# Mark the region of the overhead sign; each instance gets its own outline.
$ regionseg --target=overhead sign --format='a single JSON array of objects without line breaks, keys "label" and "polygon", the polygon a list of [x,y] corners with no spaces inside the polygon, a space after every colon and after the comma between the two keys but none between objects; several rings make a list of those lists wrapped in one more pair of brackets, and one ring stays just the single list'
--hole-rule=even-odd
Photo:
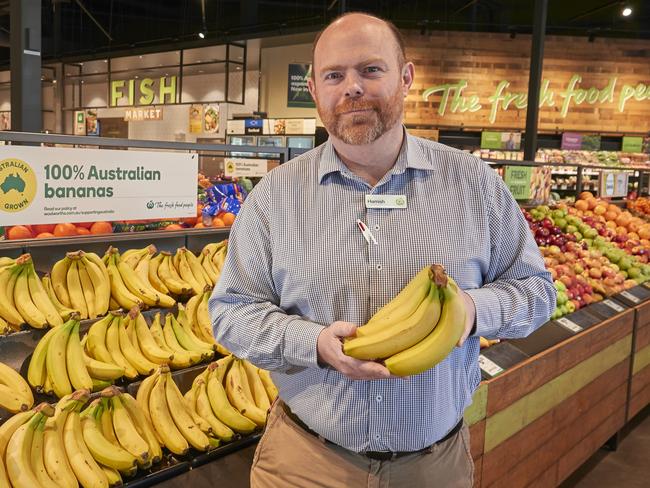
[{"label": "overhead sign", "polygon": [[[619,113],[623,113],[630,101],[645,101],[650,100],[650,86],[640,82],[636,85],[618,84],[618,77],[610,77],[603,86],[582,86],[582,76],[574,73],[563,90],[556,91],[551,89],[549,80],[542,80],[539,107],[557,107],[560,117],[565,118],[571,109],[584,105],[599,105],[615,103]],[[488,120],[490,124],[495,123],[499,112],[511,109],[520,110],[527,108],[528,98],[527,92],[514,92],[509,90],[511,82],[503,79],[498,83],[493,93],[485,99],[481,99],[477,94],[468,93],[469,80],[460,80],[456,82],[438,85],[425,89],[422,95],[424,102],[434,95],[439,99],[438,114],[476,112],[482,109],[487,105],[490,109]]]},{"label": "overhead sign", "polygon": [[[119,106],[150,105],[154,103],[156,96],[156,90],[158,93],[158,104],[172,103],[176,103],[177,85],[176,80],[176,76],[170,76],[160,78],[155,80],[150,78],[123,80],[112,80],[110,86],[110,106]],[[119,102],[126,98],[126,103]]]},{"label": "overhead sign", "polygon": [[519,150],[521,146],[521,133],[517,132],[501,132],[483,131],[481,135],[481,148],[484,149],[509,150]]},{"label": "overhead sign", "polygon": [[225,175],[229,177],[262,177],[268,173],[268,161],[264,159],[228,158],[225,158],[224,163],[225,171]]},{"label": "overhead sign", "polygon": [[643,151],[643,144],[644,140],[643,137],[637,136],[624,136],[622,140],[622,152],[630,152],[639,153]]},{"label": "overhead sign", "polygon": [[125,110],[124,120],[128,122],[135,121],[156,121],[163,120],[163,109],[159,107],[154,108],[134,108]]},{"label": "overhead sign", "polygon": [[288,69],[288,83],[287,106],[292,107],[315,108],[315,104],[308,89],[308,80],[311,76],[311,64],[289,64]]},{"label": "overhead sign", "polygon": [[198,159],[196,154],[161,152],[10,146],[2,146],[0,150],[0,221],[4,225],[126,220],[189,217],[196,215],[196,181],[198,174]]}]

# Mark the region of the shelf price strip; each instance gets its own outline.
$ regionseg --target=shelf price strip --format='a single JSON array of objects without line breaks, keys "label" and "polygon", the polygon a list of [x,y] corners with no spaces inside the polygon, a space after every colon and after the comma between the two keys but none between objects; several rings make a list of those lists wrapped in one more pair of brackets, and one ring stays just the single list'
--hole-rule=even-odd
[{"label": "shelf price strip", "polygon": [[482,370],[490,376],[494,377],[503,372],[505,370],[488,358],[482,354],[480,354],[478,360],[481,371]]},{"label": "shelf price strip", "polygon": [[555,321],[571,332],[578,333],[584,330],[581,326],[572,321],[565,317],[560,318]]}]

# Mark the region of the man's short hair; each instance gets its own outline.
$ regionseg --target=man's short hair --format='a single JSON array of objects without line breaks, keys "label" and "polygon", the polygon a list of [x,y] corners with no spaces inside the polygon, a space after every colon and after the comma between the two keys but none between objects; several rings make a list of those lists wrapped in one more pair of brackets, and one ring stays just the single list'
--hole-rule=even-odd
[{"label": "man's short hair", "polygon": [[312,49],[312,67],[311,74],[313,79],[315,76],[313,65],[315,60],[315,49],[320,38],[325,30],[335,22],[343,18],[353,14],[360,14],[374,18],[386,24],[386,25],[390,30],[397,46],[398,66],[402,68],[406,61],[406,53],[405,44],[403,36],[399,30],[391,21],[382,18],[376,15],[364,12],[347,12],[338,16],[318,32],[313,42]]}]

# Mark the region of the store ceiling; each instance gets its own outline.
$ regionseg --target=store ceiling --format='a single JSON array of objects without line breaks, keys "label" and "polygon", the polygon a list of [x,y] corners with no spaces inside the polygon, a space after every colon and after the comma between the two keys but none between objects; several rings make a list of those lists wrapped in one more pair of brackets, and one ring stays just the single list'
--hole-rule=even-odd
[{"label": "store ceiling", "polygon": [[[98,57],[107,53],[143,52],[211,44],[228,40],[284,35],[317,30],[343,9],[369,11],[393,20],[399,27],[420,29],[423,33],[429,30],[447,29],[472,31],[531,32],[533,0],[304,0],[44,0],[42,4],[44,60]],[[569,1],[549,0],[548,33],[555,34],[650,38],[650,1],[573,0]],[[0,0],[0,64],[9,64],[9,0]],[[625,19],[620,15],[625,4],[633,7],[633,14]],[[207,38],[199,40],[198,33],[205,28]]]}]

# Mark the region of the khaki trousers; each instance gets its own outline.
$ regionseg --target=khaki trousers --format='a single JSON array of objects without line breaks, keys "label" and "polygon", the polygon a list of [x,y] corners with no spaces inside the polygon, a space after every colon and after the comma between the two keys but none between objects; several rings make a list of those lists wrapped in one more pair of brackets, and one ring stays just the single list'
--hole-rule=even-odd
[{"label": "khaki trousers", "polygon": [[459,432],[446,441],[433,446],[430,451],[404,456],[391,461],[372,460],[364,456],[323,441],[304,430],[293,422],[276,402],[269,415],[266,430],[256,449],[251,470],[251,488],[310,488],[314,487],[333,488],[400,488],[411,487],[470,488],[473,484],[474,464],[470,453],[469,432],[466,425]]}]

